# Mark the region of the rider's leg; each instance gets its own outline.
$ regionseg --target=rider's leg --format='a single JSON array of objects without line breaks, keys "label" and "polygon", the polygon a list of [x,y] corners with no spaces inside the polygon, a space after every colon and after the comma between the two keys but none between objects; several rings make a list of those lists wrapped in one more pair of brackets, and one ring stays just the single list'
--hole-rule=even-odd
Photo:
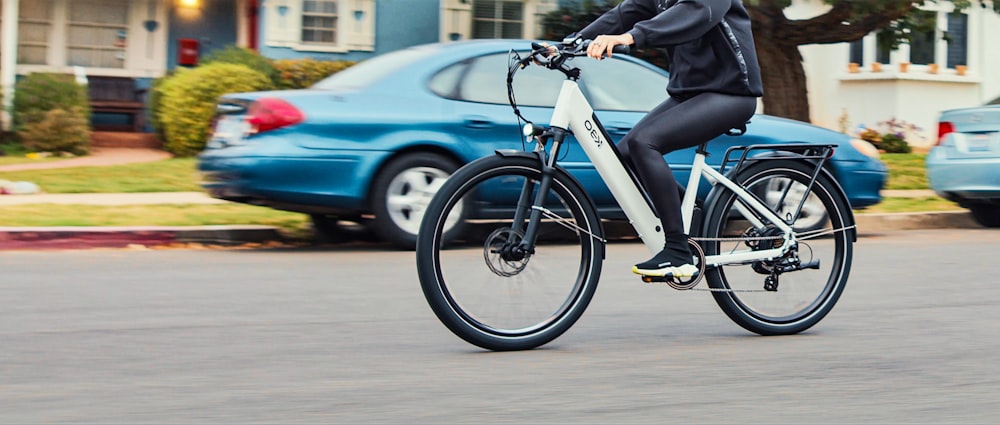
[{"label": "rider's leg", "polygon": [[672,98],[667,100],[652,110],[621,140],[618,146],[624,159],[633,167],[647,192],[660,219],[666,242],[664,249],[650,260],[636,265],[632,270],[639,274],[689,277],[698,269],[691,264],[692,255],[689,250],[680,212],[679,186],[663,156],[669,152],[698,145],[708,141],[732,128],[742,126],[753,114],[757,102],[756,98],[715,93],[703,93],[682,101]]}]

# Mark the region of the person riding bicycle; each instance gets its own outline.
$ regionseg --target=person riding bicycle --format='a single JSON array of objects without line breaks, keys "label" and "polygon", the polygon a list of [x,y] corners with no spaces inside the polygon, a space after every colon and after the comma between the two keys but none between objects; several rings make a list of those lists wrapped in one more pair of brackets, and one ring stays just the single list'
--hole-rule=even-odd
[{"label": "person riding bicycle", "polygon": [[636,173],[647,192],[660,219],[666,242],[663,250],[649,260],[637,264],[631,269],[634,273],[651,276],[691,277],[697,272],[682,224],[680,187],[663,157],[669,152],[702,144],[734,128],[742,128],[755,112],[758,98],[763,91],[749,16],[741,0],[625,0],[571,37],[593,40],[587,50],[588,56],[598,60],[611,56],[613,48],[618,45],[667,48],[670,61],[670,76],[667,88],[669,97],[643,117],[617,145],[623,159]]}]

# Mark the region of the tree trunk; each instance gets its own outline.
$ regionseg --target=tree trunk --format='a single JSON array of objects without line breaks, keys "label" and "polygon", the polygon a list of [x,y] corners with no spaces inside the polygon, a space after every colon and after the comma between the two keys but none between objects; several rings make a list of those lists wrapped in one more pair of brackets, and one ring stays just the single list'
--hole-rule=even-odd
[{"label": "tree trunk", "polygon": [[755,37],[758,59],[761,69],[764,94],[763,98],[764,110],[767,114],[806,122],[810,122],[810,114],[807,83],[802,58],[797,45],[772,37],[767,33],[756,33]]}]

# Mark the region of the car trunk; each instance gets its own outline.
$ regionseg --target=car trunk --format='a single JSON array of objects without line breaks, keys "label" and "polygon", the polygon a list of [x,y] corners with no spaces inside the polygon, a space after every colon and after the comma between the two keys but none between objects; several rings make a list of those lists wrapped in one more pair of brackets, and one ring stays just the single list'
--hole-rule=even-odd
[{"label": "car trunk", "polygon": [[948,158],[964,158],[976,159],[985,158],[1000,158],[1000,106],[964,110],[948,111],[942,114],[941,123],[951,123],[955,131],[947,136],[951,141],[947,143]]}]

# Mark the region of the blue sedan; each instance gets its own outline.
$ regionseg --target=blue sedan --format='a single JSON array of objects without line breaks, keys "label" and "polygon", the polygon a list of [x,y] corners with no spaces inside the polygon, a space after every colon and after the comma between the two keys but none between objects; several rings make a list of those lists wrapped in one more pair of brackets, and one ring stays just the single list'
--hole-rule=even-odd
[{"label": "blue sedan", "polygon": [[986,227],[1000,227],[1000,103],[986,106],[950,110],[942,112],[939,121],[939,144],[930,150],[926,160],[928,179],[931,186],[939,195],[970,209],[975,220]]},{"label": "blue sedan", "polygon": [[[363,223],[382,239],[402,248],[413,248],[424,208],[445,178],[462,165],[500,149],[523,149],[520,126],[508,103],[505,80],[510,49],[529,50],[530,40],[476,40],[418,46],[370,59],[338,73],[305,90],[229,94],[220,99],[215,133],[198,159],[206,190],[217,198],[309,214],[321,236],[335,234],[343,222]],[[846,191],[854,209],[877,204],[888,173],[870,143],[805,123],[757,114],[742,137],[721,136],[709,144],[710,164],[719,165],[727,148],[736,145],[807,142],[839,144],[828,168]],[[617,141],[650,109],[666,98],[667,73],[637,58],[620,55],[602,62],[578,58],[574,64],[583,70],[581,87],[612,137]],[[518,74],[514,89],[523,115],[542,126],[548,121],[563,77],[540,67],[529,67]],[[625,218],[579,146],[572,139],[561,162],[588,190],[606,219]],[[665,155],[680,182],[686,182],[695,151],[689,149]]]}]

